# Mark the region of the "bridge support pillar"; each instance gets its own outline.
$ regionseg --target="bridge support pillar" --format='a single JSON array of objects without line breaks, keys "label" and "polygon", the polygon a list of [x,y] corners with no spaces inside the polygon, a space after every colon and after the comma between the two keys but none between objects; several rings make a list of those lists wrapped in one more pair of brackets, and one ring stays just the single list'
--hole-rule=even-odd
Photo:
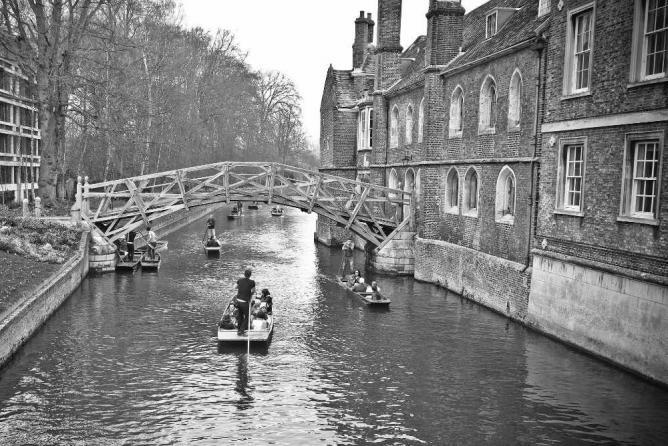
[{"label": "bridge support pillar", "polygon": [[372,245],[367,252],[367,262],[369,267],[378,272],[401,275],[413,275],[415,262],[415,232],[407,231],[402,231],[379,252],[375,252]]}]

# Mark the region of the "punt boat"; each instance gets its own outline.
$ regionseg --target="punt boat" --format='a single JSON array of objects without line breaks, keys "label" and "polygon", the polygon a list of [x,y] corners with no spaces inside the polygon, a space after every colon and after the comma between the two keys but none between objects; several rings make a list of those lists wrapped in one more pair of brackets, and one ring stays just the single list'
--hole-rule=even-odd
[{"label": "punt boat", "polygon": [[373,307],[387,307],[392,301],[388,298],[384,297],[379,300],[373,298],[373,293],[369,292],[355,292],[348,286],[346,281],[342,281],[337,277],[335,281],[339,285],[347,290],[350,294],[354,295],[366,305]]},{"label": "punt boat", "polygon": [[259,204],[258,206],[257,202],[254,202],[250,204],[246,207],[250,210],[258,210],[259,208]]},{"label": "punt boat", "polygon": [[[252,343],[268,343],[271,339],[273,333],[274,323],[273,314],[268,314],[266,320],[262,319],[256,319],[251,321],[251,330],[246,330],[243,335],[239,335],[236,327],[227,329],[221,327],[221,323],[218,324],[218,341],[221,343],[233,344],[238,343],[246,343],[250,341]],[[230,314],[230,304],[228,304],[222,318],[228,315],[233,318],[232,314]]]},{"label": "punt boat", "polygon": [[238,208],[235,207],[231,209],[230,214],[227,215],[227,218],[231,220],[231,219],[235,219],[241,217],[242,213],[242,212],[239,211]]},{"label": "punt boat", "polygon": [[273,216],[282,216],[283,214],[283,209],[279,207],[274,207],[273,209],[272,207],[271,214]]},{"label": "punt boat", "polygon": [[137,270],[140,264],[141,257],[135,255],[133,259],[127,259],[127,256],[120,256],[119,260],[117,261],[115,269],[119,272],[133,272]]},{"label": "punt boat", "polygon": [[140,262],[142,270],[155,271],[159,269],[161,262],[161,258],[160,254],[156,252],[155,258],[149,258],[148,253],[144,253],[141,258]]},{"label": "punt boat", "polygon": [[222,244],[219,239],[215,238],[211,238],[203,242],[204,249],[207,254],[218,254],[221,252]]}]

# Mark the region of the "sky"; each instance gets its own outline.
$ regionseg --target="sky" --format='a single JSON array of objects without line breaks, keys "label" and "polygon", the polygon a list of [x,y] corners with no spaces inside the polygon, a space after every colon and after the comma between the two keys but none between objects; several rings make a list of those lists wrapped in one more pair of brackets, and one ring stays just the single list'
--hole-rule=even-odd
[{"label": "sky", "polygon": [[[303,98],[302,108],[304,127],[311,140],[317,144],[320,130],[320,102],[327,70],[331,63],[335,69],[351,69],[354,34],[354,21],[359,15],[359,11],[371,12],[375,22],[377,17],[377,0],[338,0],[334,1],[306,0],[181,0],[181,11],[185,25],[191,27],[198,26],[213,33],[218,29],[227,29],[233,32],[241,49],[248,53],[247,61],[253,69],[265,71],[278,70],[292,79]],[[427,26],[426,14],[430,0],[404,0],[402,10],[401,44],[405,49],[420,35],[426,34]],[[468,12],[487,0],[463,0],[462,4]]]}]

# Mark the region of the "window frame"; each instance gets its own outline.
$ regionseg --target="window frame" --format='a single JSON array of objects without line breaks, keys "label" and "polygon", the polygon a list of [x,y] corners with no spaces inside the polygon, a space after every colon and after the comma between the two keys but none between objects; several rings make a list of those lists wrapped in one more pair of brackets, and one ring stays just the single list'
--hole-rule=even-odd
[{"label": "window frame", "polygon": [[[668,81],[668,62],[664,62],[666,67],[663,73],[656,74],[648,76],[645,74],[646,70],[647,41],[646,37],[646,32],[648,9],[648,0],[635,0],[634,6],[633,32],[630,71],[629,78],[630,83],[661,82]],[[668,59],[668,51],[664,57]]]},{"label": "window frame", "polygon": [[357,151],[372,150],[373,146],[373,107],[367,106],[360,108],[358,118]]},{"label": "window frame", "polygon": [[[463,133],[464,109],[464,93],[461,85],[457,85],[451,94],[450,103],[449,126],[448,124],[450,138],[456,138],[461,137]],[[457,117],[459,120],[459,127],[457,128],[453,126],[453,117]],[[455,102],[456,99],[459,102]],[[454,107],[456,103],[457,107]]]},{"label": "window frame", "polygon": [[[515,216],[517,213],[517,178],[513,170],[508,165],[504,165],[500,171],[496,181],[495,202],[495,221],[498,223],[513,225],[515,220]],[[507,201],[506,187],[508,178],[512,179],[513,184],[512,213],[504,213]]]},{"label": "window frame", "polygon": [[[659,225],[660,214],[662,179],[662,168],[665,139],[664,131],[660,130],[651,132],[639,132],[627,133],[625,137],[624,159],[623,159],[620,201],[618,221],[632,222],[653,225]],[[647,216],[648,213],[637,213],[633,211],[635,203],[635,175],[637,152],[634,148],[635,144],[651,141],[656,142],[658,153],[657,168],[655,172],[656,176],[655,199],[653,213]]]},{"label": "window frame", "polygon": [[418,143],[422,143],[424,139],[424,98],[422,98],[420,102],[418,114]]},{"label": "window frame", "polygon": [[405,123],[405,138],[404,145],[411,145],[413,142],[414,118],[414,111],[412,103],[409,103],[406,108]]},{"label": "window frame", "polygon": [[[658,74],[647,75],[646,70],[648,42],[647,35],[647,22],[649,11],[648,2],[651,0],[645,0],[644,13],[642,19],[642,37],[641,64],[640,69],[641,79],[647,81],[659,79],[666,77],[666,73],[668,65],[666,59],[668,56],[668,51],[665,52],[664,57],[664,71]],[[668,13],[668,8],[665,8],[664,14]],[[668,42],[664,41],[664,46],[668,46]],[[662,29],[668,30],[668,26]]]},{"label": "window frame", "polygon": [[[522,116],[522,104],[523,82],[523,78],[520,70],[516,68],[513,73],[509,86],[508,109],[508,130],[518,130],[521,128]],[[516,120],[515,122],[511,120],[512,115],[516,115]],[[517,80],[517,88],[514,87],[516,78]],[[513,101],[515,104],[515,110],[513,107]],[[516,98],[514,99],[514,93],[516,93]]]},{"label": "window frame", "polygon": [[[471,166],[467,170],[464,176],[464,185],[462,203],[462,215],[473,217],[477,218],[479,213],[480,199],[480,175],[475,167]],[[476,176],[476,189],[475,193],[476,207],[472,209],[469,205],[471,195],[469,174],[472,174]]]},{"label": "window frame", "polygon": [[399,110],[397,105],[394,105],[391,110],[390,115],[390,148],[394,148],[398,147],[399,143],[399,130],[398,126],[399,116]]},{"label": "window frame", "polygon": [[[498,113],[498,84],[492,75],[488,74],[485,78],[480,88],[479,107],[479,111],[478,134],[496,134],[496,116]],[[490,88],[494,88],[494,95],[489,95]],[[491,120],[494,114],[495,119]],[[492,120],[495,124],[492,126]]]},{"label": "window frame", "polygon": [[[492,37],[497,34],[498,30],[498,11],[495,10],[487,14],[485,20],[485,31],[486,39],[488,39]],[[490,20],[489,20],[493,15],[494,16],[493,33],[492,31],[490,35]]]},{"label": "window frame", "polygon": [[[453,214],[458,215],[460,212],[460,178],[458,170],[455,166],[451,166],[448,170],[445,177],[445,194],[444,196],[445,200],[444,212],[448,214]],[[452,190],[450,186],[450,179],[453,173],[456,177],[456,188],[457,186],[456,195],[456,202],[453,206],[451,199]]]},{"label": "window frame", "polygon": [[[563,96],[578,96],[591,94],[595,39],[596,7],[595,1],[568,11],[567,20],[567,26],[563,82]],[[577,75],[576,48],[577,44],[576,40],[577,36],[576,29],[576,17],[590,10],[591,16],[589,47],[588,83],[586,88],[576,89]]]},{"label": "window frame", "polygon": [[551,12],[551,0],[539,0],[538,15],[538,17],[541,17]]},{"label": "window frame", "polygon": [[[588,137],[584,136],[580,137],[560,138],[559,143],[557,166],[557,178],[555,204],[554,213],[577,216],[584,216],[584,205],[587,163]],[[567,198],[568,154],[568,148],[578,146],[582,146],[581,185],[579,192],[580,196],[580,205],[578,208],[566,204]]]}]

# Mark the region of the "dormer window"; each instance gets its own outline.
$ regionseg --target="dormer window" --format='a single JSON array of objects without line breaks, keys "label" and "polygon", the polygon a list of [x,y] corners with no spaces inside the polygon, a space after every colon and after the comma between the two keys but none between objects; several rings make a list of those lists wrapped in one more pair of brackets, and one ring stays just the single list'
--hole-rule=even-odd
[{"label": "dormer window", "polygon": [[495,11],[486,16],[486,38],[489,38],[496,34],[497,30],[497,12]]}]

